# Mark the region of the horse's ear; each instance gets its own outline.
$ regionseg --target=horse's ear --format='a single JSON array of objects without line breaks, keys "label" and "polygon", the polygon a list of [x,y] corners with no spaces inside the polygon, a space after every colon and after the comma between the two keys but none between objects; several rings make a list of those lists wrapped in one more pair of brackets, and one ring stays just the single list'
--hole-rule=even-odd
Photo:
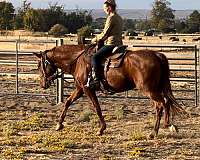
[{"label": "horse's ear", "polygon": [[41,53],[33,52],[33,55],[38,56],[36,57],[41,58],[42,54]]}]

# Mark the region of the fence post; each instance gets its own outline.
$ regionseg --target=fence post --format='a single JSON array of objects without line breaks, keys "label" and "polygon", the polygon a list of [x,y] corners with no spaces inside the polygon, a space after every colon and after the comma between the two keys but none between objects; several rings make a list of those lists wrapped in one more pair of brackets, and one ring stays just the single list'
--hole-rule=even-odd
[{"label": "fence post", "polygon": [[198,85],[199,89],[198,90],[198,106],[199,104],[198,108],[200,105],[200,74],[199,76],[200,72],[200,44],[197,49],[198,57],[198,66],[197,70],[199,70],[197,72],[199,84]]},{"label": "fence post", "polygon": [[[64,79],[63,81],[64,77],[64,74],[62,74],[60,79],[59,77],[57,80],[57,97],[56,95],[57,98],[56,99],[57,103],[62,103],[63,101],[63,96],[64,88],[63,90],[64,86],[63,88],[64,84]],[[56,41],[56,45],[59,46],[63,45],[63,39],[60,39],[60,41]],[[57,72],[60,73],[61,73],[61,71],[59,68]]]},{"label": "fence post", "polygon": [[194,48],[195,50],[195,107],[199,106],[198,105],[198,77],[197,73],[198,67],[197,60],[198,62],[197,57],[198,59],[197,50],[197,46],[196,44]]},{"label": "fence post", "polygon": [[19,92],[18,88],[19,82],[18,73],[19,69],[18,71],[18,64],[19,63],[18,59],[19,61],[18,56],[18,49],[19,51],[18,46],[18,41],[16,41],[16,94],[20,93]]}]

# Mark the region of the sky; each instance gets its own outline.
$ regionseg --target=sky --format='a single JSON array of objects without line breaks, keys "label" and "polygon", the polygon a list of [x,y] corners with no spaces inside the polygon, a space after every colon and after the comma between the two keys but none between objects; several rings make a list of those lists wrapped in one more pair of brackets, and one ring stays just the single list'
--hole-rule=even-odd
[{"label": "sky", "polygon": [[[55,4],[57,1],[59,5],[64,5],[65,9],[101,9],[103,4],[104,0],[28,0],[28,2],[31,2],[31,6],[34,8],[47,8],[49,3]],[[152,9],[152,5],[154,1],[155,0],[116,0],[117,4],[119,9]],[[200,0],[167,0],[171,3],[170,7],[175,10],[183,10],[187,9],[192,10],[200,10]],[[20,7],[22,4],[23,0],[5,0],[12,3],[15,7]]]}]

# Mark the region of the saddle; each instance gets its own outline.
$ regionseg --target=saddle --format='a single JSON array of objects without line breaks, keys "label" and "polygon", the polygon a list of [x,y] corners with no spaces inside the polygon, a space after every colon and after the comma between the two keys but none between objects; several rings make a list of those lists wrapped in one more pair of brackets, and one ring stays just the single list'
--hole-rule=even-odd
[{"label": "saddle", "polygon": [[122,46],[118,46],[113,49],[112,54],[111,56],[106,59],[104,66],[104,72],[106,67],[106,71],[110,68],[119,68],[121,65],[127,52],[126,48],[128,47],[124,45],[120,45]]},{"label": "saddle", "polygon": [[[122,45],[120,46],[116,46],[113,50],[110,56],[106,57],[103,61],[102,59],[102,66],[106,67],[107,68],[116,68],[120,67],[122,63],[127,52],[127,47],[126,45]],[[86,53],[85,55],[85,59],[88,64],[91,64],[91,58],[94,54],[95,53],[94,48],[94,46],[90,46],[92,47],[88,47],[85,52]]]},{"label": "saddle", "polygon": [[[113,50],[110,56],[103,60],[102,61],[102,65],[104,68],[102,67],[102,77],[101,81],[100,86],[99,86],[102,91],[106,94],[113,94],[115,93],[111,87],[108,83],[106,79],[107,71],[108,73],[109,68],[119,68],[123,62],[125,56],[127,52],[127,46],[123,45],[119,46],[116,46]],[[88,48],[86,52],[87,54],[87,56],[85,58],[88,64],[92,63],[91,62],[91,57],[93,56],[94,52],[93,50],[93,53],[91,48]],[[89,87],[90,86],[90,82],[93,78],[92,75],[93,75],[92,70],[92,68],[88,78],[88,83],[85,85]],[[96,88],[98,88],[97,86]]]}]

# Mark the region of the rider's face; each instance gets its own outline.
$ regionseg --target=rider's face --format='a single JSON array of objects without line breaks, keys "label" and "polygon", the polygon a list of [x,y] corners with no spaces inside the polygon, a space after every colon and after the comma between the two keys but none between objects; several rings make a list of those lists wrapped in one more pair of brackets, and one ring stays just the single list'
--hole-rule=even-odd
[{"label": "rider's face", "polygon": [[106,4],[104,4],[103,7],[105,13],[108,14],[111,12],[111,7]]}]

